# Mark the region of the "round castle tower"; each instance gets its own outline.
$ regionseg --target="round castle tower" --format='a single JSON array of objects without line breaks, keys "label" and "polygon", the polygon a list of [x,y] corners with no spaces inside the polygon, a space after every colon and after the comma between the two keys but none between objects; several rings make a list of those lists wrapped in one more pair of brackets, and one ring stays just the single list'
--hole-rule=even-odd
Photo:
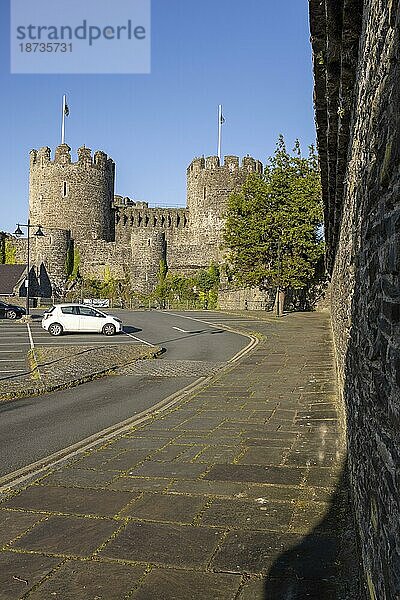
[{"label": "round castle tower", "polygon": [[249,156],[244,157],[241,162],[237,156],[225,156],[223,165],[217,156],[211,156],[206,158],[197,158],[192,161],[187,170],[187,207],[189,211],[189,225],[191,232],[191,237],[198,247],[193,250],[191,261],[193,265],[203,266],[223,260],[223,252],[221,248],[223,238],[224,216],[230,194],[241,189],[250,173],[263,174],[263,166],[261,162]]},{"label": "round castle tower", "polygon": [[70,146],[64,144],[56,147],[54,160],[52,162],[50,148],[44,147],[39,150],[32,150],[30,154],[30,188],[29,195],[30,217],[33,222],[42,225],[45,230],[58,229],[70,230],[73,240],[88,239],[100,239],[108,241],[115,240],[113,207],[115,166],[113,161],[103,152],[97,151],[92,158],[90,149],[85,147],[78,148],[78,162],[71,162]]},{"label": "round castle tower", "polygon": [[241,164],[238,156],[225,156],[224,163],[220,164],[219,156],[211,156],[206,158],[196,158],[192,161],[187,170],[187,206],[193,216],[210,212],[218,217],[222,217],[226,207],[226,203],[231,193],[240,189],[250,173],[263,174],[263,167],[262,163],[249,156],[243,157]]}]

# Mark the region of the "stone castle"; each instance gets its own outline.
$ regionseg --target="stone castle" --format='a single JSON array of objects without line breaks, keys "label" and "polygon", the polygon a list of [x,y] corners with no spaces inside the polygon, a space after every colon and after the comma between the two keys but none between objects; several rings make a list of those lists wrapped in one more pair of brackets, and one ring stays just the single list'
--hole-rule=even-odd
[{"label": "stone castle", "polygon": [[[76,162],[72,161],[70,147],[64,144],[57,147],[52,160],[50,148],[46,147],[30,152],[30,176],[29,211],[31,222],[42,226],[46,237],[38,238],[32,237],[32,261],[38,273],[45,270],[54,288],[61,286],[66,279],[66,259],[71,250],[78,259],[81,277],[103,279],[106,273],[117,279],[129,279],[134,290],[143,293],[149,293],[156,285],[160,262],[164,260],[171,272],[189,274],[222,260],[221,242],[226,203],[230,194],[241,187],[250,173],[263,173],[263,164],[247,155],[241,162],[237,156],[226,156],[222,165],[217,156],[193,159],[187,170],[187,208],[153,208],[144,203],[114,194],[115,164],[104,152],[96,151],[93,156],[90,149],[84,146],[78,149]],[[25,261],[25,240],[15,240],[18,261]]]}]

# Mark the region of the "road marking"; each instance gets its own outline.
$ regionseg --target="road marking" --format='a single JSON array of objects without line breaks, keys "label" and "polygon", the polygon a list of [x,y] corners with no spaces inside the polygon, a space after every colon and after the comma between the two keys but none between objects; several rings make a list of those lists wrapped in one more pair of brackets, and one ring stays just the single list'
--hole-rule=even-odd
[{"label": "road marking", "polygon": [[13,362],[24,362],[25,359],[0,359],[0,362],[8,362],[6,363]]},{"label": "road marking", "polygon": [[27,372],[24,370],[19,369],[15,369],[13,370],[9,370],[1,371],[1,373],[10,373],[23,372]]},{"label": "road marking", "polygon": [[0,353],[8,353],[6,354],[13,353],[22,353],[22,350],[0,350]]},{"label": "road marking", "polygon": [[210,322],[195,318],[181,315],[174,313],[167,312],[163,313],[161,310],[160,314],[169,315],[175,316],[179,318],[187,319],[198,322],[203,323],[209,325],[211,328],[220,329],[222,328],[217,326],[211,323]]},{"label": "road marking", "polygon": [[26,323],[27,326],[29,337],[31,349],[34,349],[35,346],[34,345],[31,329],[29,323]]},{"label": "road marking", "polygon": [[193,333],[190,331],[184,330],[180,328],[176,327],[172,327],[172,329],[176,330],[183,333]]},{"label": "road marking", "polygon": [[25,337],[26,335],[26,331],[19,333],[14,333],[12,336],[11,334],[3,335],[0,334],[1,336],[1,338],[8,339],[13,339],[16,337]]},{"label": "road marking", "polygon": [[143,343],[149,346],[153,346],[154,345],[150,343],[135,336],[131,334],[124,331],[123,332],[124,334],[134,339],[139,342]]}]

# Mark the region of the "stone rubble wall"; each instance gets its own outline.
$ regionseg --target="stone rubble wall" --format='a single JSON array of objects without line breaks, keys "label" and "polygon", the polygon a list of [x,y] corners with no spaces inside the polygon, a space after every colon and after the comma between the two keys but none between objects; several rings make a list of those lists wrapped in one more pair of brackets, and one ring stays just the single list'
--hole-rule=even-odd
[{"label": "stone rubble wall", "polygon": [[359,0],[310,0],[310,20],[314,54],[315,104],[325,206],[325,224],[328,244],[327,265],[332,277],[332,320],[336,347],[339,378],[346,408],[348,453],[354,505],[360,538],[368,597],[374,600],[393,600],[400,597],[400,511],[399,488],[400,440],[398,423],[400,415],[400,83],[400,4],[394,0]]},{"label": "stone rubble wall", "polygon": [[219,290],[218,299],[218,307],[222,310],[235,310],[239,309],[244,310],[268,310],[271,308],[271,304],[269,296],[266,292],[262,291],[257,288],[245,288],[231,289],[228,288]]}]

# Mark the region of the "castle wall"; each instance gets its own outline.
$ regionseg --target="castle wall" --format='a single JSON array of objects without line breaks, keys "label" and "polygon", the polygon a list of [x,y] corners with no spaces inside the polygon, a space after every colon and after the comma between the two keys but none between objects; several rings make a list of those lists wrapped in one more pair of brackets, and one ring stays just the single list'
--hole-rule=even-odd
[{"label": "castle wall", "polygon": [[66,264],[67,254],[72,243],[69,231],[60,230],[50,230],[45,233],[44,237],[38,237],[32,236],[31,241],[31,262],[36,265],[39,276],[41,272],[43,277],[48,277],[54,288],[62,289],[66,276]]},{"label": "castle wall", "polygon": [[258,288],[237,288],[233,289],[229,288],[223,288],[219,290],[218,297],[218,307],[222,310],[270,310],[270,300],[268,294]]},{"label": "castle wall", "polygon": [[103,279],[107,273],[111,273],[112,277],[116,279],[123,279],[130,273],[131,257],[131,248],[119,245],[114,242],[107,242],[103,240],[96,240],[94,241],[78,241],[75,245],[79,258],[79,272],[83,278],[92,279]]},{"label": "castle wall", "polygon": [[19,238],[12,236],[8,236],[8,240],[9,242],[15,250],[15,262],[18,264],[27,264],[27,238]]},{"label": "castle wall", "polygon": [[332,319],[340,384],[345,405],[349,462],[353,500],[360,538],[367,593],[372,600],[391,600],[400,597],[400,513],[399,488],[400,439],[398,426],[400,411],[400,198],[400,61],[400,11],[398,3],[370,0],[364,3],[347,0],[335,4],[330,0],[312,0],[310,4],[312,37],[314,54],[316,112],[323,183],[328,247],[327,261],[332,277]]}]

